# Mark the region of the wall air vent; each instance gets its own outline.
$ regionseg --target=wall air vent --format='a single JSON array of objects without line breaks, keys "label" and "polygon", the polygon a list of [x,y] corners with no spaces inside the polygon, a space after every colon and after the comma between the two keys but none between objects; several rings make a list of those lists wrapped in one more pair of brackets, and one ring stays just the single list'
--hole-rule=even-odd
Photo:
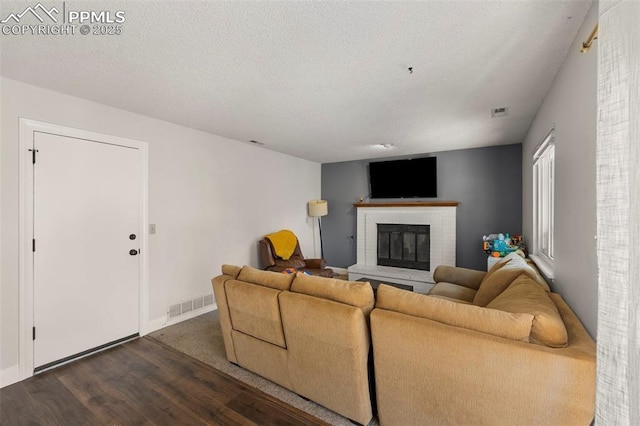
[{"label": "wall air vent", "polygon": [[508,114],[508,107],[501,107],[497,108],[493,108],[491,111],[491,115],[493,118],[507,116]]},{"label": "wall air vent", "polygon": [[168,318],[171,319],[181,315],[181,304],[176,304],[178,305],[173,305],[169,307]]},{"label": "wall air vent", "polygon": [[213,298],[213,294],[208,295],[204,296],[203,300],[204,304],[204,306],[208,306],[213,304],[214,300]]},{"label": "wall air vent", "polygon": [[170,305],[167,311],[167,319],[172,320],[176,318],[187,314],[191,314],[192,316],[197,315],[199,310],[206,308],[208,306],[213,305],[214,301],[213,294],[210,294],[198,297],[193,299]]},{"label": "wall air vent", "polygon": [[181,305],[181,310],[182,314],[189,312],[193,310],[193,302],[191,299],[190,301],[184,302]]},{"label": "wall air vent", "polygon": [[194,310],[201,309],[203,306],[203,298],[198,298],[193,300],[193,308]]}]

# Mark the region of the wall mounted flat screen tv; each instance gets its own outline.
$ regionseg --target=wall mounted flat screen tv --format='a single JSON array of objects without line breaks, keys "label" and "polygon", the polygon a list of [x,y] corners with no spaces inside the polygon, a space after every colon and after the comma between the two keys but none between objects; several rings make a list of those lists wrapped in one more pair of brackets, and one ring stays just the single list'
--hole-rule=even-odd
[{"label": "wall mounted flat screen tv", "polygon": [[388,161],[374,162],[369,163],[369,173],[371,198],[430,198],[437,197],[437,166],[436,157],[420,158]]}]

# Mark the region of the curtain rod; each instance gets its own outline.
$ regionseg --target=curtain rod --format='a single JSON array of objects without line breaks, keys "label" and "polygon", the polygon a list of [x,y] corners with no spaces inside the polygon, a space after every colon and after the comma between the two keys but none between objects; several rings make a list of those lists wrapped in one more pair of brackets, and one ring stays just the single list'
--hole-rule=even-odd
[{"label": "curtain rod", "polygon": [[590,35],[586,41],[582,43],[582,47],[580,50],[581,54],[589,51],[591,47],[593,42],[598,39],[598,24],[596,24]]}]

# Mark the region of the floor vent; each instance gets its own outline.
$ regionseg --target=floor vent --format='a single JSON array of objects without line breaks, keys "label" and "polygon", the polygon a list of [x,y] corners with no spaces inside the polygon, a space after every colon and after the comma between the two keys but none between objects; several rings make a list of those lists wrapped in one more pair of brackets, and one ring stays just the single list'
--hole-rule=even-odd
[{"label": "floor vent", "polygon": [[170,320],[185,314],[202,309],[213,304],[213,294],[209,294],[179,303],[168,306],[168,319]]}]

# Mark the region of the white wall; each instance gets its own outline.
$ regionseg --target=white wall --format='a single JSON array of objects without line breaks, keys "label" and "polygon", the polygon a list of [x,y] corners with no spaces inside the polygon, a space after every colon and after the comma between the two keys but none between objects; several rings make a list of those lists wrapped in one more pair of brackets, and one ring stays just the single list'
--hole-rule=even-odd
[{"label": "white wall", "polygon": [[320,198],[320,164],[277,153],[258,147],[29,85],[2,77],[1,84],[1,224],[0,345],[0,373],[18,364],[19,273],[18,266],[18,213],[19,188],[18,175],[19,117],[149,142],[149,222],[157,224],[157,234],[149,236],[149,320],[155,322],[166,317],[166,306],[212,292],[210,278],[219,274],[222,263],[258,265],[257,242],[264,234],[288,227],[299,236],[303,253],[314,254],[314,220],[307,218],[306,201]]},{"label": "white wall", "polygon": [[555,123],[556,156],[555,231],[555,258],[553,290],[562,295],[579,317],[591,335],[596,337],[597,305],[596,210],[596,176],[595,153],[596,132],[597,40],[589,52],[580,54],[580,46],[588,37],[597,22],[598,5],[596,1],[591,8],[526,137],[523,147],[523,230],[525,237],[530,239],[532,235],[532,157],[533,151]]}]

